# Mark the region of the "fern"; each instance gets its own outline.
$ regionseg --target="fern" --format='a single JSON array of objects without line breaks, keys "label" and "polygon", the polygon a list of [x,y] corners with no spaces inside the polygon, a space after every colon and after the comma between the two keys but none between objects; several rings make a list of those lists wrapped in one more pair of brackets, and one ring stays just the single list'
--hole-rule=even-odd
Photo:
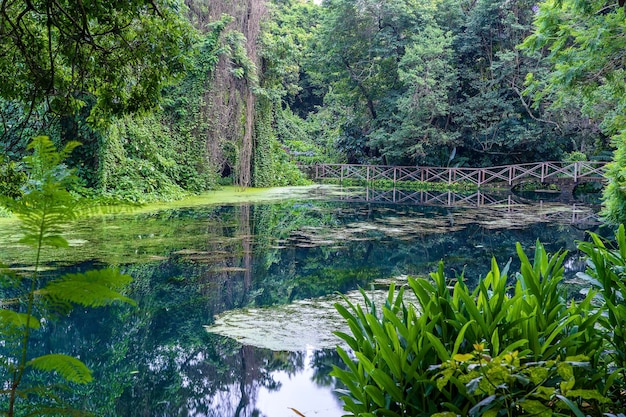
[{"label": "fern", "polygon": [[32,329],[39,329],[40,325],[39,321],[34,316],[21,313],[6,309],[2,309],[0,312],[0,329],[4,329],[10,327],[23,328],[28,326]]},{"label": "fern", "polygon": [[23,236],[19,241],[34,248],[34,271],[31,276],[19,276],[0,265],[0,285],[4,288],[11,288],[11,293],[18,293],[13,299],[0,299],[0,336],[7,347],[9,339],[16,348],[0,357],[0,366],[7,377],[3,393],[8,395],[8,409],[3,414],[11,417],[15,415],[20,400],[25,399],[24,406],[28,408],[33,396],[45,397],[45,401],[37,407],[33,415],[76,415],[85,413],[66,407],[50,407],[51,403],[58,404],[60,399],[53,394],[52,387],[38,385],[23,388],[25,374],[29,369],[55,373],[66,382],[85,383],[92,381],[91,371],[79,359],[61,354],[50,354],[28,360],[31,331],[39,330],[40,320],[34,316],[34,311],[40,311],[43,317],[49,319],[59,312],[68,313],[73,305],[96,307],[119,302],[135,305],[134,301],[121,293],[127,284],[131,281],[131,277],[111,269],[98,270],[75,274],[66,274],[44,285],[38,277],[41,249],[45,246],[57,248],[69,246],[63,234],[70,223],[78,217],[85,205],[82,200],[71,194],[67,188],[75,178],[71,170],[64,165],[63,161],[79,143],[71,142],[58,152],[49,138],[41,136],[34,139],[28,148],[34,153],[24,159],[29,175],[25,190],[19,198],[10,199],[0,197],[0,203],[7,207],[20,219]]},{"label": "fern", "polygon": [[118,301],[124,302],[135,305],[133,300],[123,295],[119,292],[130,283],[132,279],[129,275],[121,274],[119,271],[111,269],[101,269],[88,271],[84,273],[68,274],[50,283],[40,291],[40,293],[53,299],[59,300],[81,305],[87,307],[98,307],[108,305]]},{"label": "fern", "polygon": [[84,384],[90,382],[93,378],[90,371],[85,364],[75,357],[61,354],[48,354],[30,360],[26,365],[34,369],[51,372],[57,372],[64,380],[71,382]]}]

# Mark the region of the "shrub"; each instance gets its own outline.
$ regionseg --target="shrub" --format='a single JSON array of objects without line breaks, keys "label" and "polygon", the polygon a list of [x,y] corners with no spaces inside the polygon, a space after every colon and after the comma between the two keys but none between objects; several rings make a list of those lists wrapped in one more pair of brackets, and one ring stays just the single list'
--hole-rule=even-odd
[{"label": "shrub", "polygon": [[588,256],[588,266],[585,273],[577,274],[600,289],[599,294],[607,312],[598,323],[604,330],[602,334],[608,347],[604,361],[610,373],[605,384],[605,391],[611,390],[616,404],[626,410],[626,305],[624,299],[626,295],[626,236],[624,224],[620,224],[616,234],[615,247],[607,243],[596,234],[590,233],[591,241],[579,243],[579,249]]},{"label": "shrub", "polygon": [[[565,290],[559,283],[563,278],[565,251],[549,256],[538,241],[532,264],[518,243],[517,250],[521,263],[514,287],[507,284],[509,264],[501,271],[494,258],[490,271],[473,291],[466,287],[463,275],[454,280],[446,278],[442,262],[436,272],[430,274],[430,279],[408,277],[409,288],[416,301],[412,304],[404,299],[405,288],[401,288],[397,293],[392,285],[385,305],[379,310],[364,293],[365,307],[349,303],[347,307],[337,303],[336,308],[347,321],[352,334],[337,333],[347,344],[353,353],[337,348],[347,368],[335,367],[333,373],[348,387],[343,397],[345,410],[355,416],[427,416],[447,410],[454,415],[474,415],[478,405],[492,395],[474,390],[451,366],[457,355],[470,353],[469,359],[478,358],[476,345],[491,358],[499,358],[490,367],[498,373],[506,355],[516,355],[524,360],[524,367],[506,371],[520,378],[526,372],[530,372],[529,363],[545,363],[541,371],[558,372],[564,358],[584,356],[586,364],[593,370],[599,366],[602,337],[597,325],[602,311],[591,304],[595,294],[592,290],[580,303],[567,302]],[[572,367],[574,386],[586,394],[572,399],[565,397],[571,410],[577,410],[576,402],[588,397],[587,390],[593,390],[602,376],[582,368]],[[513,396],[507,400],[519,403],[538,387],[520,384],[506,395]],[[442,372],[448,372],[446,381],[441,382]],[[601,398],[603,394],[594,392],[594,396]],[[486,374],[493,371],[485,367]]]},{"label": "shrub", "polygon": [[22,171],[20,169],[19,165],[12,161],[5,161],[0,154],[0,196],[4,196],[10,198],[18,198],[22,196],[22,188],[25,184],[26,180],[26,174]]}]

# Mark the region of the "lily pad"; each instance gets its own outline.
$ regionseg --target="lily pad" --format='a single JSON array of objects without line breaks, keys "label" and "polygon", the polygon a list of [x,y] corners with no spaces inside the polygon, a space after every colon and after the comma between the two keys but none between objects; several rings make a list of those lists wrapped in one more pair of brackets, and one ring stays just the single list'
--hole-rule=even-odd
[{"label": "lily pad", "polygon": [[[345,305],[345,300],[338,294],[319,298],[300,300],[290,304],[264,308],[252,308],[232,310],[217,316],[213,325],[205,326],[207,331],[235,339],[243,344],[278,351],[303,351],[309,349],[331,349],[344,343],[332,333],[338,331],[349,333],[349,329],[345,321],[336,310],[334,306],[337,302]],[[391,280],[378,280],[373,282],[372,289],[366,291],[369,298],[374,301],[377,306],[382,306],[387,298],[389,285],[391,281],[401,284],[406,283],[406,277],[398,277]],[[344,296],[354,304],[364,304],[362,295],[359,291],[351,291]],[[405,298],[410,301],[410,299],[405,291]]]}]

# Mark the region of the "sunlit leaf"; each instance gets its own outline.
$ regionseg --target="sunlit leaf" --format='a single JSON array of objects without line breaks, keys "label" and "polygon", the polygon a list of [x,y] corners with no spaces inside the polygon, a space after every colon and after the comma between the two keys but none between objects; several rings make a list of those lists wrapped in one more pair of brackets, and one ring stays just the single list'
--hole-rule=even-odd
[{"label": "sunlit leaf", "polygon": [[84,273],[70,274],[65,275],[59,279],[51,282],[44,288],[39,293],[55,299],[57,299],[86,306],[96,307],[108,305],[118,301],[130,304],[135,306],[135,301],[118,292],[133,280],[129,275],[123,274],[116,270],[110,269],[88,271]]},{"label": "sunlit leaf", "polygon": [[40,325],[39,321],[34,316],[23,313],[19,313],[11,310],[5,309],[0,309],[0,323],[3,325],[8,325],[16,327],[26,327],[28,322],[28,326],[33,329],[38,329]]},{"label": "sunlit leaf", "polygon": [[78,359],[73,357],[61,354],[48,354],[33,359],[28,362],[27,365],[35,369],[51,372],[55,372],[68,381],[79,383],[86,383],[92,381],[91,371],[87,368],[85,364]]}]

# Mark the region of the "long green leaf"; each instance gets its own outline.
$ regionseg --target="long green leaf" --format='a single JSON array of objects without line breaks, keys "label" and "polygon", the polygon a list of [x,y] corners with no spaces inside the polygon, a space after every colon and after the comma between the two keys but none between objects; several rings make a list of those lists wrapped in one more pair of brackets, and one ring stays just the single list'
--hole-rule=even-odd
[{"label": "long green leaf", "polygon": [[470,325],[474,323],[474,320],[471,320],[466,323],[463,326],[459,332],[455,341],[453,349],[451,356],[453,356],[457,354],[459,350],[460,346],[465,339],[464,337],[467,329]]},{"label": "long green leaf", "polygon": [[81,383],[88,383],[93,379],[90,371],[85,364],[75,357],[61,354],[48,354],[33,359],[28,362],[27,366],[40,370],[58,373],[61,377],[70,382]]},{"label": "long green leaf", "polygon": [[470,315],[469,319],[474,320],[479,326],[482,332],[482,338],[486,338],[490,336],[488,327],[484,320],[484,317],[478,309],[473,299],[467,293],[463,292],[460,295],[460,296],[464,303],[465,308],[467,309]]},{"label": "long green leaf", "polygon": [[450,360],[450,355],[440,340],[430,332],[426,332],[426,335],[429,341],[437,353],[439,357],[439,359],[443,362]]},{"label": "long green leaf", "polygon": [[388,374],[383,371],[379,369],[373,369],[370,373],[370,375],[380,388],[386,392],[390,394],[394,401],[402,403],[405,399],[403,394],[401,390],[391,378]]},{"label": "long green leaf", "polygon": [[574,402],[562,395],[558,394],[555,396],[560,400],[567,405],[567,406],[576,416],[577,417],[585,417],[585,416]]}]

